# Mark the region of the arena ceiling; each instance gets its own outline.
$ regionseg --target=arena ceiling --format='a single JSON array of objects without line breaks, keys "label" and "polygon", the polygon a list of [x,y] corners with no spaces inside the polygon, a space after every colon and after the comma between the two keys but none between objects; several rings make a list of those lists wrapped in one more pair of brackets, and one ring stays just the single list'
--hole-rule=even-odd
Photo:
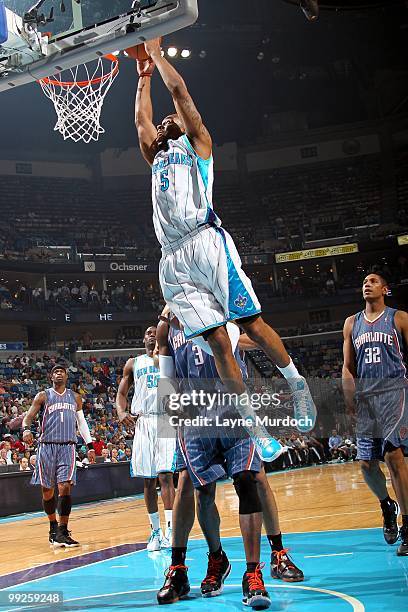
[{"label": "arena ceiling", "polygon": [[[235,140],[245,144],[257,142],[265,136],[274,117],[294,114],[310,128],[381,118],[394,111],[408,93],[407,88],[408,57],[406,53],[406,37],[408,26],[408,11],[405,2],[372,2],[356,0],[353,11],[322,10],[317,21],[309,23],[296,2],[263,0],[221,0],[214,11],[214,0],[199,0],[200,17],[193,27],[169,36],[163,44],[192,49],[190,60],[176,60],[175,64],[183,74],[200,109],[218,143]],[[137,144],[133,123],[133,105],[136,80],[134,65],[130,60],[123,60],[120,74],[105,103],[102,120],[107,132],[98,144],[90,147],[66,143],[52,130],[55,120],[52,108],[35,83],[0,95],[1,128],[1,149],[15,150],[17,156],[24,156],[27,150],[40,147],[62,155],[91,154],[108,147],[128,147]],[[153,90],[158,119],[171,110],[171,101],[156,77]],[[320,6],[348,5],[352,2],[324,0]]]}]

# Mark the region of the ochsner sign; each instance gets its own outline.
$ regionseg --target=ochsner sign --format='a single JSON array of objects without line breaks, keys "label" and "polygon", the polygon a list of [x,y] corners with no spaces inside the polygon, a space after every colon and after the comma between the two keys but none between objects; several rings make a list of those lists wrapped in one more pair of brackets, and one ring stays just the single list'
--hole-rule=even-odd
[{"label": "ochsner sign", "polygon": [[125,272],[140,271],[138,272],[148,271],[148,264],[130,264],[115,262],[111,262],[109,266],[110,271],[115,272],[119,271],[121,272]]},{"label": "ochsner sign", "polygon": [[111,261],[113,262],[105,261],[97,262],[91,261],[84,262],[84,272],[119,272],[124,273],[131,272],[154,272],[158,269],[156,265],[141,262],[137,263],[128,263],[121,261]]}]

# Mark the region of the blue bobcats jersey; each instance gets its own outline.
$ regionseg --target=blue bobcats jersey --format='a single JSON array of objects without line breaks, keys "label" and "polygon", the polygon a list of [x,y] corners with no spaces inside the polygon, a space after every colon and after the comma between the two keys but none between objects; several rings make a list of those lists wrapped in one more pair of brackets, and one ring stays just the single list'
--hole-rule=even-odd
[{"label": "blue bobcats jersey", "polygon": [[352,338],[356,356],[357,376],[361,381],[358,389],[366,393],[377,392],[393,388],[401,387],[407,384],[403,352],[403,339],[395,324],[395,310],[386,306],[384,312],[371,323],[366,317],[364,311],[356,313],[352,333]]},{"label": "blue bobcats jersey", "polygon": [[42,420],[40,442],[56,443],[73,442],[77,443],[76,426],[76,419],[77,405],[74,393],[70,389],[65,389],[64,393],[60,394],[54,388],[49,388],[45,390],[46,396],[46,400]]},{"label": "blue bobcats jersey", "polygon": [[[171,350],[175,363],[176,374],[177,378],[186,379],[220,379],[216,367],[214,358],[210,355],[206,353],[191,340],[187,341],[184,335],[183,331],[170,327],[169,338],[169,342]],[[245,362],[241,357],[238,347],[235,352],[235,357],[241,370],[243,378],[247,378],[247,370]]]}]

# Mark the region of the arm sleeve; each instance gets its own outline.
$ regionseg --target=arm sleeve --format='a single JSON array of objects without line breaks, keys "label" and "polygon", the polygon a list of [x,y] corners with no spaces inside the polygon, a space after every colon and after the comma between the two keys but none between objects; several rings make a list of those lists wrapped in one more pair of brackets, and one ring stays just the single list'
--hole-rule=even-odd
[{"label": "arm sleeve", "polygon": [[175,378],[175,369],[174,360],[172,356],[165,356],[159,354],[159,360],[160,378],[169,378],[171,379]]},{"label": "arm sleeve", "polygon": [[92,440],[88,425],[85,419],[84,415],[83,410],[80,410],[76,412],[76,416],[79,432],[81,436],[84,440],[86,444],[91,444]]}]

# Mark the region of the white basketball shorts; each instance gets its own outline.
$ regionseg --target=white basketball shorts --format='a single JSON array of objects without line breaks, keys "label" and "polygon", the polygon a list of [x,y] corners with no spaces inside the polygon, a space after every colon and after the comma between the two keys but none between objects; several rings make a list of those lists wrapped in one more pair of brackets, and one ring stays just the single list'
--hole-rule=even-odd
[{"label": "white basketball shorts", "polygon": [[159,269],[161,288],[165,301],[182,324],[187,339],[197,336],[208,330],[224,324],[228,321],[237,320],[261,313],[261,308],[251,282],[241,267],[241,260],[231,236],[222,228],[206,225],[195,230],[179,241],[163,248],[163,253]]},{"label": "white basketball shorts", "polygon": [[150,478],[156,478],[159,473],[175,471],[176,457],[176,440],[159,437],[157,430],[157,415],[141,415],[136,422],[132,453],[131,466],[131,476],[135,477]]}]

